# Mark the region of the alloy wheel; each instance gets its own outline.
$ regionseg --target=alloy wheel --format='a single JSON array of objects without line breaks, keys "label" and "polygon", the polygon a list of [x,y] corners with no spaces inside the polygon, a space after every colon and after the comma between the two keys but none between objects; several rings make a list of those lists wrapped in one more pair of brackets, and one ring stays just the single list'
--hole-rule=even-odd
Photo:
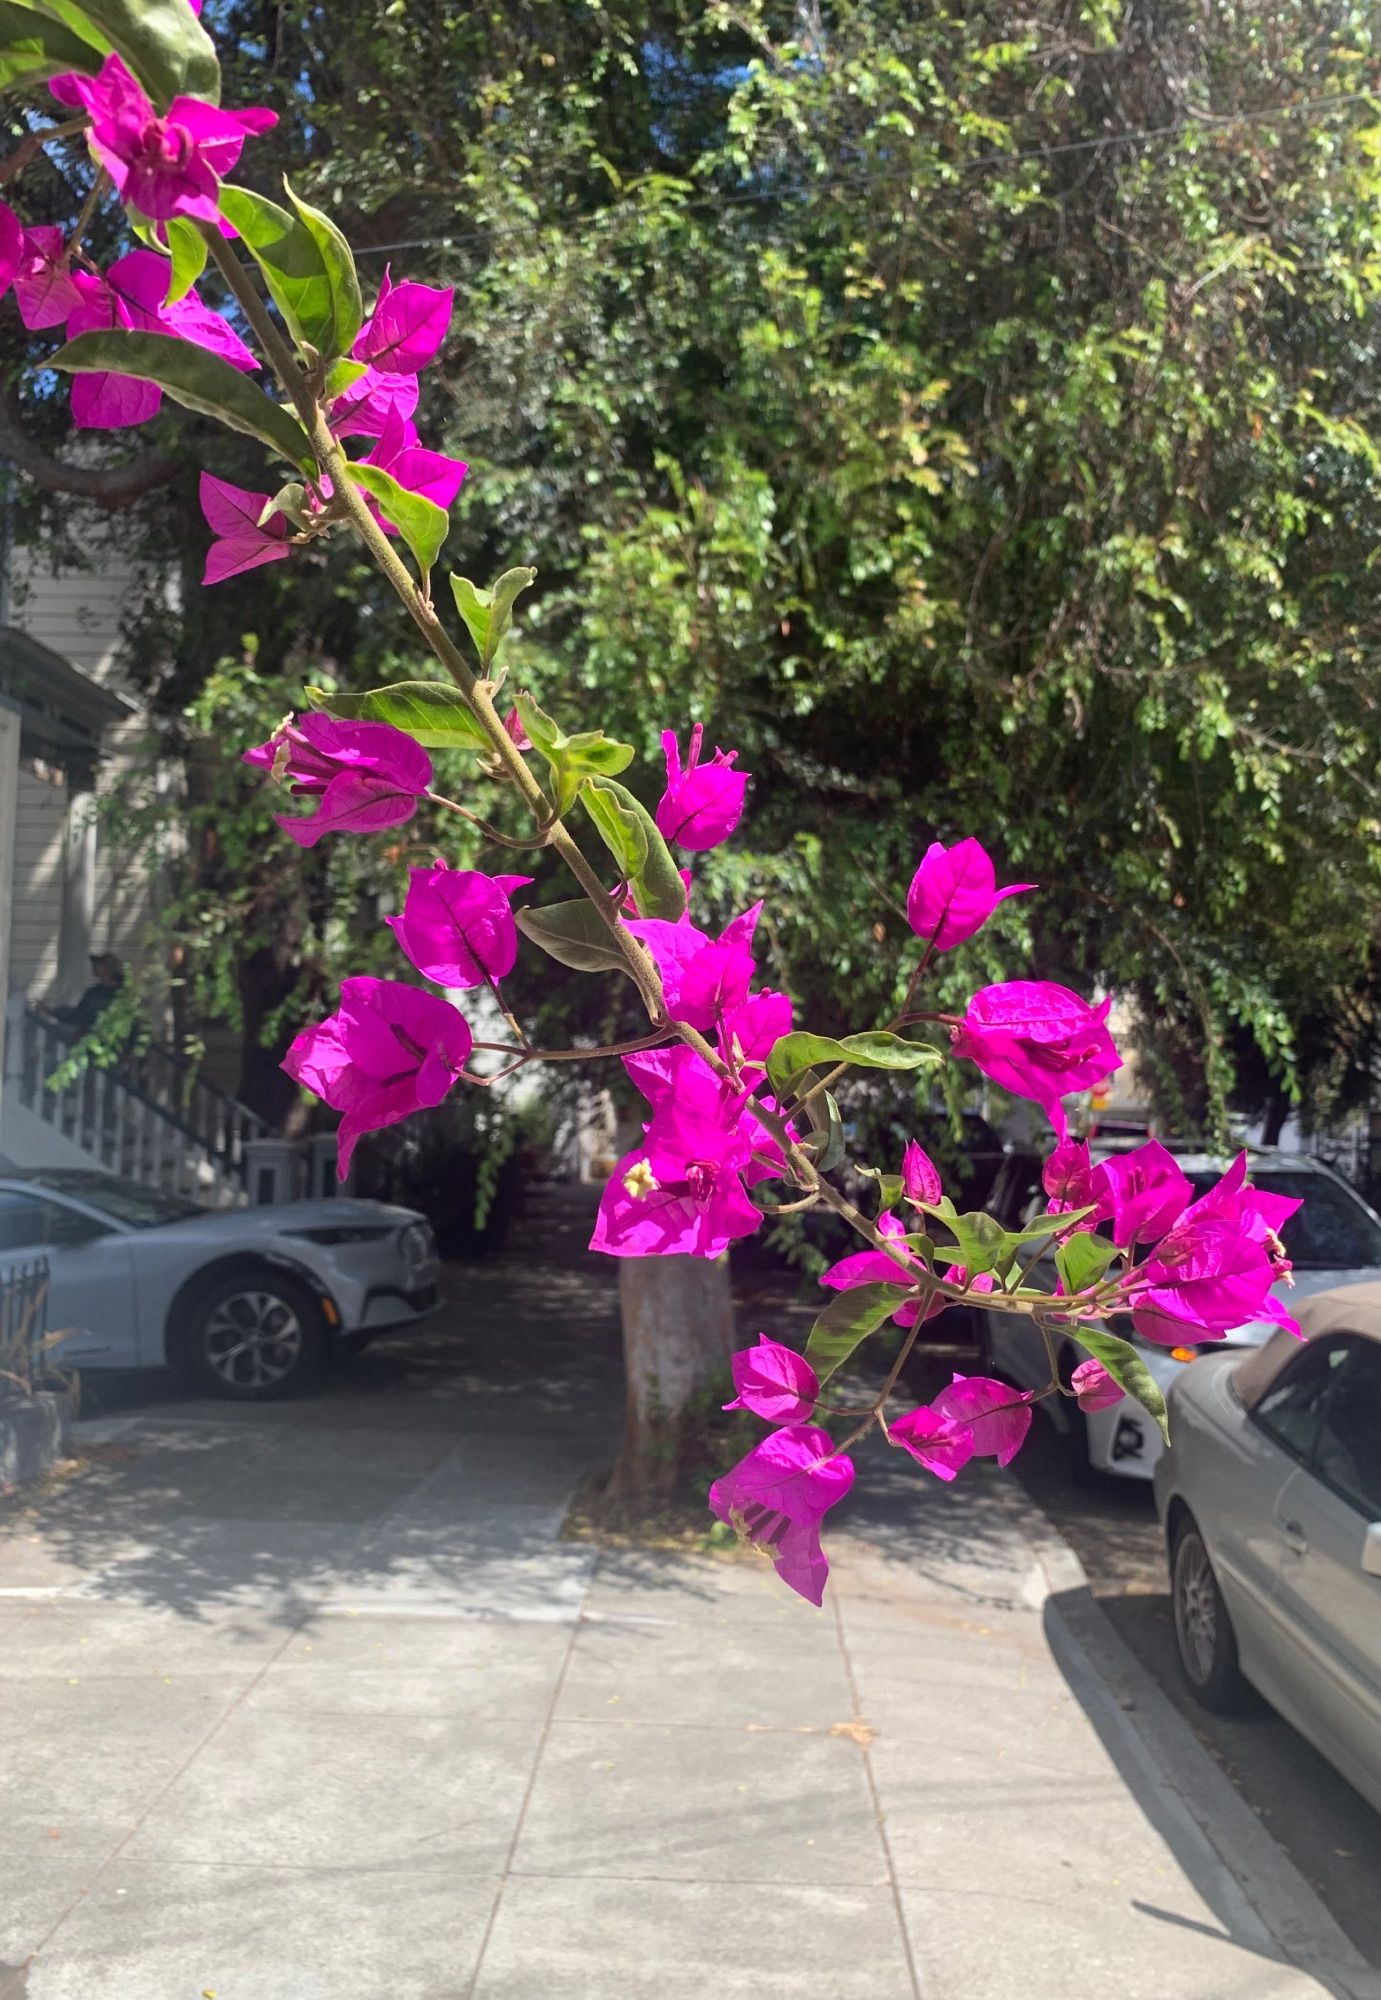
[{"label": "alloy wheel", "polygon": [[206,1362],[226,1383],[237,1389],[265,1389],[282,1381],[298,1365],[303,1349],[303,1328],[292,1306],[276,1293],[255,1289],[234,1293],[218,1302],[205,1324],[202,1339]]}]

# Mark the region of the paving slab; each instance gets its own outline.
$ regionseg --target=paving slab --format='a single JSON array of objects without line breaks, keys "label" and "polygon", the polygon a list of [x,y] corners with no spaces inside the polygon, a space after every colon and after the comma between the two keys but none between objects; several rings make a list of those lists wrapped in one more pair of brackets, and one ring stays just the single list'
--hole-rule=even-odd
[{"label": "paving slab", "polygon": [[251,1675],[144,1678],[48,1677],[7,1681],[0,1709],[0,1852],[18,1855],[60,1850],[104,1857],[135,1828],[140,1817],[206,1740],[245,1690]]},{"label": "paving slab", "polygon": [[506,1859],[535,1751],[533,1722],[522,1714],[479,1735],[449,1716],[266,1709],[243,1708],[232,1715],[146,1812],[124,1851],[130,1859],[333,1868],[366,1876],[375,1869],[442,1862],[456,1875],[497,1874]]},{"label": "paving slab", "polygon": [[818,1624],[775,1667],[765,1658],[761,1626],[741,1626],[729,1615],[708,1635],[704,1616],[696,1608],[688,1618],[634,1626],[614,1620],[583,1620],[570,1653],[555,1713],[558,1719],[672,1724],[718,1728],[819,1730],[850,1721],[854,1713],[853,1692],[834,1630]]},{"label": "paving slab", "polygon": [[889,1889],[774,1883],[769,1891],[751,1884],[674,1882],[617,1877],[596,1882],[511,1877],[505,1885],[475,1993],[477,2000],[684,2000],[915,2000],[906,1943]]},{"label": "paving slab", "polygon": [[359,1618],[319,1619],[262,1673],[244,1702],[245,1711],[273,1710],[340,1715],[427,1715],[448,1718],[473,1738],[524,1725],[536,1738],[549,1711],[566,1656],[570,1635],[561,1625],[516,1620]]},{"label": "paving slab", "polygon": [[868,1784],[856,1741],[822,1732],[703,1729],[608,1720],[602,1723],[557,1722],[550,1725],[511,1868],[515,1874],[638,1877],[761,1885],[795,1882],[877,1887],[887,1876]]},{"label": "paving slab", "polygon": [[9,1975],[18,1976],[20,1968],[83,1895],[92,1876],[92,1863],[88,1855],[65,1851],[55,1842],[50,1851],[24,1855],[6,1854],[0,1846],[0,1980],[0,2000],[5,1996]]},{"label": "paving slab", "polygon": [[458,1876],[443,1859],[360,1872],[334,1867],[314,1869],[117,1861],[105,1870],[87,1898],[62,1927],[60,1952],[42,1954],[28,1972],[22,2000],[192,2000],[209,1993],[219,2000],[466,2000],[498,1885],[490,1878]]},{"label": "paving slab", "polygon": [[167,1399],[135,1419],[105,1420],[89,1470],[23,1511],[0,1555],[0,1770],[13,1784],[0,1813],[0,1880],[16,1877],[0,2000],[632,2000],[1106,2000],[1377,2000],[1296,1877],[1229,1820],[1182,1724],[1174,1745],[1136,1735],[1150,1706],[1101,1670],[1057,1606],[1049,1548],[1007,1479],[985,1463],[948,1491],[889,1453],[871,1453],[827,1543],[835,1571],[823,1612],[790,1595],[763,1561],[651,1551],[608,1554],[557,1537],[566,1500],[587,1467],[609,1454],[621,1404],[612,1270],[554,1260],[541,1255],[467,1270],[445,1324],[379,1343],[314,1397],[261,1409]]}]

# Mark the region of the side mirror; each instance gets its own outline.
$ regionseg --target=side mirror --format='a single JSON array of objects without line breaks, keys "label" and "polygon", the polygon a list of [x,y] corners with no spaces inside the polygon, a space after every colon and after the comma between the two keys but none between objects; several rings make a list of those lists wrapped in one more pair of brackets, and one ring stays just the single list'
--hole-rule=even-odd
[{"label": "side mirror", "polygon": [[1364,1573],[1381,1579],[1381,1522],[1375,1522],[1367,1528],[1364,1538],[1361,1567]]}]

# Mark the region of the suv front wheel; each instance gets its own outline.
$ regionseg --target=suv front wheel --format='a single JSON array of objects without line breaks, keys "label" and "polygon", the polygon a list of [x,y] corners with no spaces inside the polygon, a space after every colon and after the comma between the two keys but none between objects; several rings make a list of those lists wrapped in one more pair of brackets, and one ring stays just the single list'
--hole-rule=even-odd
[{"label": "suv front wheel", "polygon": [[180,1357],[199,1386],[216,1396],[237,1400],[268,1400],[294,1392],[315,1378],[323,1362],[327,1331],[320,1307],[308,1289],[297,1281],[267,1268],[222,1278],[196,1296],[187,1312]]}]

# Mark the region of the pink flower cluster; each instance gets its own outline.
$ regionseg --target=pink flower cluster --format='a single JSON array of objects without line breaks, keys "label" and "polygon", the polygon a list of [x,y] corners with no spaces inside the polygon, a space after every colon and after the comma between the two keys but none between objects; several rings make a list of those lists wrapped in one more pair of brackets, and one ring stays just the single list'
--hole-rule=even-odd
[{"label": "pink flower cluster", "polygon": [[278,116],[264,107],[232,112],[187,95],[174,98],[165,114],[157,115],[150,100],[117,54],[110,54],[95,78],[69,74],[52,78],[50,89],[60,103],[89,114],[88,143],[94,157],[109,175],[123,204],[138,216],[159,224],[179,215],[219,225],[220,181],[235,168],[247,137],[273,129]]},{"label": "pink flower cluster", "polygon": [[[419,399],[418,372],[437,355],[450,326],[454,292],[411,281],[394,284],[386,268],[373,313],[354,342],[353,355],[363,371],[328,404],[327,418],[333,437],[362,436],[376,441],[360,462],[386,473],[401,487],[447,510],[454,503],[468,468],[463,461],[423,447],[412,416]],[[203,583],[209,585],[290,555],[290,521],[272,506],[272,497],[202,473],[200,488],[201,509],[215,537],[208,551]],[[307,495],[308,514],[323,519],[332,489],[324,476]],[[363,500],[387,533],[398,531],[380,503],[366,491]]]},{"label": "pink flower cluster", "polygon": [[[781,1579],[810,1602],[821,1605],[829,1568],[819,1537],[823,1516],[849,1493],[856,1472],[851,1458],[834,1447],[826,1431],[811,1423],[821,1394],[818,1377],[802,1355],[761,1335],[757,1346],[734,1353],[731,1364],[736,1395],[724,1408],[746,1410],[779,1427],[709,1489],[710,1510],[744,1540],[768,1555]],[[888,1425],[887,1437],[938,1477],[949,1482],[973,1456],[993,1456],[1004,1466],[1016,1455],[1031,1425],[1030,1398],[995,1380],[957,1375],[929,1404],[915,1409]]]},{"label": "pink flower cluster", "polygon": [[1190,1184],[1171,1153],[1155,1141],[1091,1165],[1086,1144],[1065,1142],[1046,1165],[1045,1182],[1052,1214],[1090,1207],[1078,1228],[1104,1232],[1129,1258],[1138,1253],[1121,1284],[1117,1308],[1128,1311],[1140,1338],[1163,1345],[1186,1345],[1215,1340],[1251,1322],[1271,1322],[1298,1334],[1299,1328],[1272,1290],[1291,1273],[1279,1232],[1301,1202],[1256,1188],[1247,1180],[1247,1155],[1242,1151],[1215,1185],[1195,1201]]},{"label": "pink flower cluster", "polygon": [[[762,1221],[746,1189],[784,1170],[779,1146],[753,1114],[753,1094],[773,1044],[791,1028],[791,1002],[781,993],[749,991],[755,968],[750,948],[760,906],[754,906],[713,941],[684,915],[680,923],[627,919],[664,970],[673,1019],[692,1021],[714,1035],[738,1082],[727,1086],[695,1051],[681,1046],[627,1056],[625,1067],[647,1097],[653,1113],[640,1148],[622,1160],[601,1205],[593,1246],[617,1256],[678,1252],[715,1256]],[[343,1115],[338,1146],[343,1177],[359,1136],[437,1102],[461,1073],[472,1046],[467,1025],[452,1006],[398,982],[360,979],[344,982],[341,1010],[297,1037],[283,1067]],[[407,823],[432,786],[432,760],[409,735],[385,723],[346,720],[314,712],[285,720],[268,741],[243,752],[243,761],[270,774],[299,799],[316,801],[314,813],[275,815],[280,826],[299,847],[311,848],[327,833],[372,833]],[[441,863],[411,869],[404,909],[387,920],[406,956],[421,974],[448,989],[498,986],[516,962],[518,935],[510,898],[532,878],[457,869]],[[256,500],[205,475],[202,501],[228,541],[263,532],[252,517]],[[408,329],[421,325],[422,304],[405,300],[392,317],[390,359],[407,350]],[[439,336],[435,313],[421,343]],[[399,286],[385,296],[390,305],[407,288]]]},{"label": "pink flower cluster", "polygon": [[[70,74],[53,78],[50,87],[59,102],[89,114],[88,143],[96,163],[109,175],[122,202],[138,217],[156,226],[178,215],[217,223],[220,180],[234,168],[247,138],[275,126],[276,114],[260,107],[232,113],[192,97],[177,97],[160,116],[118,55],[110,54],[95,78]],[[64,327],[69,340],[83,333],[124,328],[170,334],[212,351],[238,369],[252,372],[259,365],[232,326],[202,303],[194,289],[170,303],[171,264],[149,248],[130,251],[101,274],[87,257],[72,254],[59,227],[42,225],[25,229],[11,209],[0,203],[0,296],[13,287],[22,323],[30,332]],[[120,428],[145,422],[158,411],[163,395],[158,385],[111,372],[78,375],[72,389],[73,421],[81,428]]]}]

